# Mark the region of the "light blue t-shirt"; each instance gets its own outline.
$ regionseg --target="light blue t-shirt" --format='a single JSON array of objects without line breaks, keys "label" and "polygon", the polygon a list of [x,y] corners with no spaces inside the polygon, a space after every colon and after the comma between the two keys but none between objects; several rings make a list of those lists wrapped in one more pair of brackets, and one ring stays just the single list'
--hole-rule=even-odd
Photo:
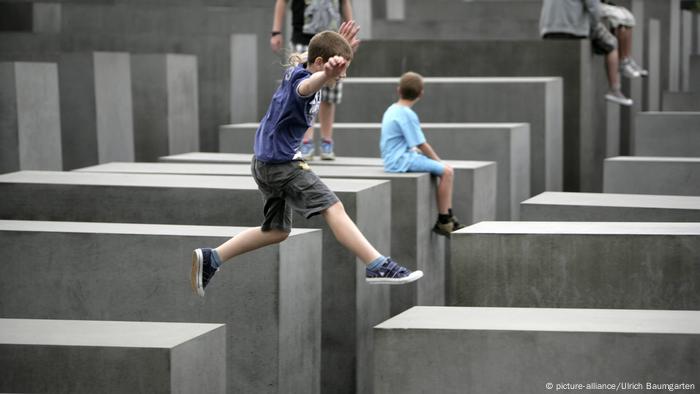
[{"label": "light blue t-shirt", "polygon": [[382,119],[382,123],[380,143],[380,150],[384,165],[384,170],[388,172],[406,172],[412,162],[418,154],[413,148],[426,142],[425,136],[421,129],[419,119],[417,115],[411,108],[394,103],[385,112]]}]

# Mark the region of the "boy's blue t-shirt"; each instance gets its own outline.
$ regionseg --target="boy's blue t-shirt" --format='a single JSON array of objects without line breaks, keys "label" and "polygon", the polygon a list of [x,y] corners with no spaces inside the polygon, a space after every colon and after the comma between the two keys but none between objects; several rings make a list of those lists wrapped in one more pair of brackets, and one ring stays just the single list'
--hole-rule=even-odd
[{"label": "boy's blue t-shirt", "polygon": [[380,149],[385,171],[390,172],[406,172],[414,159],[418,154],[413,148],[426,142],[417,114],[409,107],[394,103],[385,112],[382,119],[382,123],[380,143]]},{"label": "boy's blue t-shirt", "polygon": [[287,68],[280,86],[274,94],[267,112],[260,124],[255,137],[254,150],[256,159],[265,162],[276,163],[288,162],[301,157],[299,150],[303,136],[307,129],[312,126],[319,107],[319,92],[306,97],[299,95],[297,88],[300,82],[311,76],[311,72],[305,69],[303,65]]}]

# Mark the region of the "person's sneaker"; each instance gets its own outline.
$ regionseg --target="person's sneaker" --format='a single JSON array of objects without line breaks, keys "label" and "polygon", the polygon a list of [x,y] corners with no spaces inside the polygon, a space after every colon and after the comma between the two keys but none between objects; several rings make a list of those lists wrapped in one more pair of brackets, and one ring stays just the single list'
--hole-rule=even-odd
[{"label": "person's sneaker", "polygon": [[453,231],[456,231],[466,227],[466,225],[460,223],[456,217],[457,216],[452,216],[450,219],[450,220],[453,224]]},{"label": "person's sneaker", "polygon": [[620,65],[620,71],[622,75],[628,78],[637,78],[641,76],[640,72],[636,69],[633,66],[631,60],[628,58],[622,61]]},{"label": "person's sneaker", "polygon": [[204,290],[214,275],[218,270],[218,268],[214,268],[211,264],[212,255],[211,257],[212,250],[208,248],[198,248],[193,251],[192,260],[191,285],[193,290],[201,297],[205,297],[205,292]]},{"label": "person's sneaker", "polygon": [[309,161],[313,160],[313,156],[315,148],[313,140],[309,140],[307,141],[303,141],[301,145],[300,150],[302,157],[305,161]]},{"label": "person's sneaker", "polygon": [[389,257],[388,257],[384,263],[374,270],[366,269],[366,281],[371,284],[404,284],[412,282],[422,277],[423,276],[423,272],[419,270],[413,271],[399,265]]},{"label": "person's sneaker", "polygon": [[446,222],[447,223],[442,223],[438,220],[433,227],[433,231],[438,234],[441,235],[445,236],[449,238],[451,236],[451,232],[454,231],[454,222],[450,221]]},{"label": "person's sneaker", "polygon": [[624,96],[620,91],[610,91],[605,95],[605,99],[611,102],[626,106],[630,106],[633,104],[633,100]]},{"label": "person's sneaker", "polygon": [[333,143],[334,142],[330,141],[323,140],[321,144],[321,159],[324,160],[335,160],[335,156],[333,150]]},{"label": "person's sneaker", "polygon": [[633,58],[629,58],[630,62],[633,68],[638,71],[639,75],[643,77],[647,77],[648,75],[648,71],[640,66],[640,65],[636,63],[636,62]]}]

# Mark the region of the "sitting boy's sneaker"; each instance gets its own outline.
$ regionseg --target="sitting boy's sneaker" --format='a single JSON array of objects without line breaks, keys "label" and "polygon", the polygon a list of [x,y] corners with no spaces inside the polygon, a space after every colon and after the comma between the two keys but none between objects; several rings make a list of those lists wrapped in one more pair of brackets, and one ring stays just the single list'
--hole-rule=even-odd
[{"label": "sitting boy's sneaker", "polygon": [[609,91],[605,96],[606,100],[611,102],[626,106],[632,106],[633,104],[633,100],[624,96],[619,90],[616,91],[612,90],[614,91]]},{"label": "sitting boy's sneaker", "polygon": [[449,238],[451,236],[451,232],[455,230],[454,226],[454,222],[451,220],[445,223],[441,223],[438,219],[435,224],[433,228],[433,231],[438,234],[441,235],[445,236]]},{"label": "sitting boy's sneaker", "polygon": [[309,140],[307,141],[303,141],[301,145],[300,150],[302,157],[305,161],[309,161],[313,160],[313,156],[315,148],[313,140]]},{"label": "sitting boy's sneaker", "polygon": [[466,227],[466,225],[459,223],[458,219],[454,216],[453,215],[450,219],[450,220],[453,224],[453,232],[461,229]]},{"label": "sitting boy's sneaker", "polygon": [[366,269],[366,281],[371,284],[404,284],[412,282],[422,277],[423,276],[423,272],[419,270],[413,272],[406,268],[399,265],[389,257],[386,261],[374,270]]},{"label": "sitting boy's sneaker", "polygon": [[333,143],[334,142],[330,141],[323,140],[321,144],[321,159],[324,160],[335,160],[335,156],[333,150]]},{"label": "sitting boy's sneaker", "polygon": [[211,279],[218,270],[218,268],[214,268],[211,263],[211,249],[207,248],[198,248],[193,251],[192,260],[191,285],[193,290],[200,296],[204,297],[205,293],[204,288],[207,286]]}]

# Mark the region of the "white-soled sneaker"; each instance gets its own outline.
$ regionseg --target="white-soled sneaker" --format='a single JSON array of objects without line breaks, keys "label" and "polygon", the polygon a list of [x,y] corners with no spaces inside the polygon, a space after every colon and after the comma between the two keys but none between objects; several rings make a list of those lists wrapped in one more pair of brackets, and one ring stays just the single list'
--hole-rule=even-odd
[{"label": "white-soled sneaker", "polygon": [[423,276],[423,272],[419,270],[415,271],[411,271],[404,267],[399,265],[389,257],[384,263],[374,270],[366,269],[366,281],[371,284],[385,284],[396,285],[409,283],[418,280]]}]

